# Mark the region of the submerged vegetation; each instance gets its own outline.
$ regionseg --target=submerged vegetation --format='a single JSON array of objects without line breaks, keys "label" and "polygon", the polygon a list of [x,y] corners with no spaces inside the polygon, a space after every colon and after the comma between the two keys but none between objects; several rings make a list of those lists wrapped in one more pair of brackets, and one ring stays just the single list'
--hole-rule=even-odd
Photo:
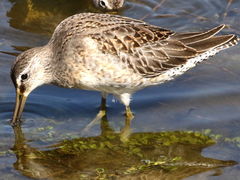
[{"label": "submerged vegetation", "polygon": [[[96,179],[123,178],[136,178],[146,174],[150,175],[166,177],[170,178],[174,176],[187,177],[191,175],[220,167],[234,165],[235,161],[224,161],[203,157],[201,154],[203,148],[213,145],[215,142],[210,137],[198,132],[185,131],[138,133],[133,133],[126,139],[122,140],[122,133],[117,133],[107,126],[102,126],[102,134],[94,137],[83,137],[72,139],[67,139],[57,144],[42,148],[35,148],[28,145],[20,128],[15,128],[16,141],[13,149],[18,161],[13,165],[17,170],[26,176],[33,178],[42,178],[63,179],[67,177],[73,179],[87,179],[92,178]],[[45,128],[47,130],[52,128]]]}]

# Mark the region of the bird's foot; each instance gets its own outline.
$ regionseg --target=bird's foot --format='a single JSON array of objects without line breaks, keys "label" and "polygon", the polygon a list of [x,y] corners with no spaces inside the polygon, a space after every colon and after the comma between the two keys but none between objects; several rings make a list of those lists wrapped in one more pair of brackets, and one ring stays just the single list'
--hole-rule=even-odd
[{"label": "bird's foot", "polygon": [[20,120],[22,119],[19,119],[14,121],[12,120],[10,121],[10,125],[13,127],[17,127],[21,126],[22,121]]},{"label": "bird's foot", "polygon": [[129,106],[127,107],[126,108],[126,118],[129,119],[130,122],[134,117],[134,115],[131,110]]},{"label": "bird's foot", "polygon": [[130,136],[132,131],[131,128],[131,121],[133,120],[134,116],[134,115],[131,110],[130,107],[126,107],[126,113],[125,126],[121,129],[120,136],[121,141],[124,142],[128,141],[129,137]]}]

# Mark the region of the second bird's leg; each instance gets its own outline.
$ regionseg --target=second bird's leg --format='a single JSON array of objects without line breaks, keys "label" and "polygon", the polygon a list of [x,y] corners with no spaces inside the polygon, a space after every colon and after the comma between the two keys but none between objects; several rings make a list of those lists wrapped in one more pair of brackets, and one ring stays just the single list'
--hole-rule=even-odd
[{"label": "second bird's leg", "polygon": [[89,131],[89,129],[99,122],[106,114],[106,102],[107,94],[102,92],[101,102],[100,109],[98,113],[94,119],[81,131],[84,133],[85,133]]}]

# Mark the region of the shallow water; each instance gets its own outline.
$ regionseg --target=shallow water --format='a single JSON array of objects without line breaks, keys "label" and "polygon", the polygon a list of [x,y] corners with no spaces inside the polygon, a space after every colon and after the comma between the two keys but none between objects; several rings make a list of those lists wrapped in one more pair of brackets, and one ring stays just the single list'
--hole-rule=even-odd
[{"label": "shallow water", "polygon": [[[94,8],[89,0],[61,0],[57,1],[51,0],[0,0],[0,145],[0,179],[56,179],[88,179],[92,178],[119,179],[135,179],[139,178],[160,179],[237,179],[240,175],[239,170],[240,154],[240,95],[239,91],[240,63],[239,45],[224,51],[213,57],[189,71],[179,78],[160,86],[150,87],[136,93],[133,98],[132,107],[135,117],[131,125],[131,134],[127,142],[126,135],[121,130],[124,126],[124,107],[110,95],[108,99],[107,118],[105,117],[98,123],[89,128],[85,128],[98,113],[100,101],[100,93],[73,89],[65,89],[52,86],[43,86],[34,91],[29,97],[23,116],[23,123],[20,129],[12,129],[8,122],[11,118],[15,100],[15,92],[9,76],[10,67],[17,54],[28,48],[42,45],[46,43],[55,27],[62,19],[79,12],[100,12]],[[234,33],[240,35],[240,1],[214,0],[131,0],[126,3],[123,9],[113,13],[141,19],[153,24],[179,31],[189,31],[204,30],[225,23],[230,27],[224,30],[225,33]]]}]

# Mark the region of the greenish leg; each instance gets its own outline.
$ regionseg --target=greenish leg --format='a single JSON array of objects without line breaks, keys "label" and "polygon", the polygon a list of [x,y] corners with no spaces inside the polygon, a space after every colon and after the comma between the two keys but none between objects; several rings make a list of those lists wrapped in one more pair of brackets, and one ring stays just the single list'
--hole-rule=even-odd
[{"label": "greenish leg", "polygon": [[129,106],[126,106],[126,119],[129,119],[130,122],[134,117],[134,116]]},{"label": "greenish leg", "polygon": [[124,125],[123,129],[121,129],[120,136],[121,141],[125,142],[128,141],[129,137],[131,133],[131,121],[133,120],[134,116],[129,106],[126,106],[126,111],[125,126]]}]

